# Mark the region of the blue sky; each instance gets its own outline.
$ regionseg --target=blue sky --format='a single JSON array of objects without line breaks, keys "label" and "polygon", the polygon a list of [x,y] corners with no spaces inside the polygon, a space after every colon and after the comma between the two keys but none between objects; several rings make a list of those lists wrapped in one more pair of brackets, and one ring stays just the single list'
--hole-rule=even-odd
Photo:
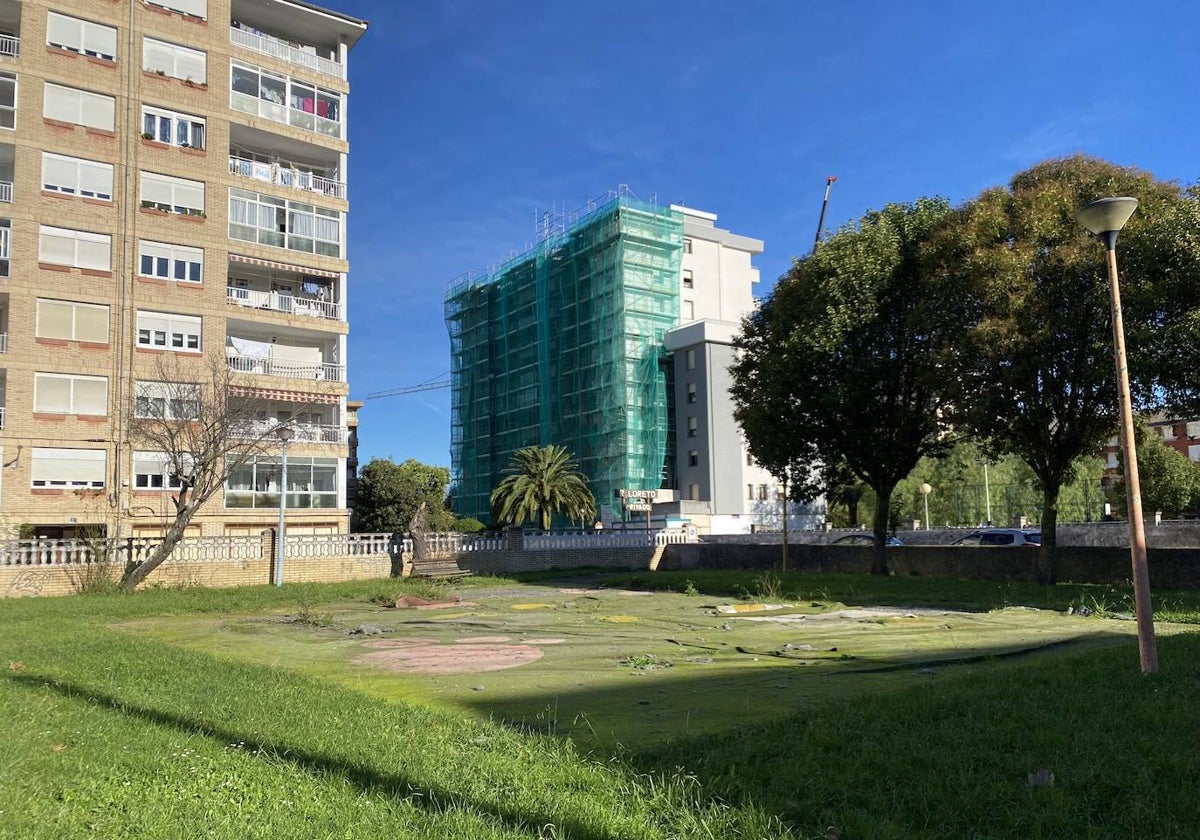
[{"label": "blue sky", "polygon": [[[321,4],[371,22],[350,61],[350,379],[353,397],[439,378],[449,370],[449,346],[441,311],[445,284],[468,269],[482,271],[534,240],[536,214],[554,207],[572,209],[622,183],[660,203],[682,203],[719,214],[718,226],[765,240],[759,295],[766,293],[795,256],[811,249],[826,175],[837,175],[826,227],[835,227],[885,203],[939,193],[958,203],[1044,158],[1083,151],[1188,184],[1197,179],[1199,65],[1194,48],[1200,5],[1179,0],[1142,5],[1102,2],[929,3],[664,0],[637,3],[461,2],[442,0],[316,0]],[[368,401],[360,414],[360,455],[449,465],[449,391],[442,390]]]}]

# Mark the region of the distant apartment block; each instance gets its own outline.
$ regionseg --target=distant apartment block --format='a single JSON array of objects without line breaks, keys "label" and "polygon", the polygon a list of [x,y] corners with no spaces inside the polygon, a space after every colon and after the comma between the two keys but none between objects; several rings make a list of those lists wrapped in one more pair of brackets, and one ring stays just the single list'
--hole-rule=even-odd
[{"label": "distant apartment block", "polygon": [[[129,438],[129,418],[170,391],[157,377],[167,359],[191,381],[202,382],[211,363],[228,366],[237,396],[253,398],[263,425],[287,418],[296,430],[289,452],[287,498],[291,533],[346,530],[347,386],[346,134],[348,53],[365,30],[366,22],[295,0],[0,0],[0,464],[0,533],[72,538],[85,526],[115,537],[159,534],[171,515],[175,478],[164,469],[163,453],[138,450]],[[275,453],[255,457],[194,519],[191,534],[255,534],[276,521],[280,495],[280,457]]]},{"label": "distant apartment block", "polygon": [[620,490],[653,491],[655,516],[692,521],[705,532],[724,533],[749,531],[753,527],[780,527],[781,505],[775,480],[749,458],[733,416],[728,390],[733,336],[754,305],[752,290],[759,277],[751,259],[763,251],[763,242],[715,227],[716,215],[678,206],[661,207],[621,192],[591,203],[569,217],[545,221],[539,245],[482,278],[464,277],[447,289],[446,312],[452,355],[452,475],[459,514],[489,519],[489,496],[517,448],[553,443],[565,446],[577,457],[597,499],[616,520],[622,518]]}]

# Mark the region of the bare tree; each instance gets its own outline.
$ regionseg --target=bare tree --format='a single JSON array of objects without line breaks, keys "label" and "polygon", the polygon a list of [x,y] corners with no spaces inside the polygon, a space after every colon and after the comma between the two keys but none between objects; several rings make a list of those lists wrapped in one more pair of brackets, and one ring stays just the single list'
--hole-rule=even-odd
[{"label": "bare tree", "polygon": [[[279,433],[289,420],[261,420],[258,415],[264,401],[250,389],[239,387],[241,376],[230,371],[223,354],[210,354],[201,365],[184,365],[174,355],[161,356],[156,371],[157,381],[139,384],[128,410],[129,441],[137,448],[162,454],[165,472],[177,492],[171,497],[175,516],[152,554],[142,561],[130,556],[119,583],[122,590],[130,592],[170,556],[194,516],[209,499],[223,489],[229,476],[258,456],[279,446]],[[296,411],[303,411],[306,406],[297,404]]]}]

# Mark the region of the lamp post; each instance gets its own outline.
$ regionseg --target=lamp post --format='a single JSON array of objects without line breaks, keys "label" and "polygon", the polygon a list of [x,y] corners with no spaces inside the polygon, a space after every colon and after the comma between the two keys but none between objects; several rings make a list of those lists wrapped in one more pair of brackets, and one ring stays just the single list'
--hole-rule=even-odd
[{"label": "lamp post", "polygon": [[989,459],[985,458],[983,461],[983,465],[985,484],[985,494],[986,516],[985,523],[989,528],[992,523],[992,515],[990,493],[989,468]]},{"label": "lamp post", "polygon": [[1115,249],[1119,233],[1136,209],[1138,201],[1131,197],[1110,197],[1093,201],[1079,210],[1076,218],[1083,227],[1103,241],[1106,248],[1111,300],[1114,357],[1117,379],[1120,420],[1120,441],[1124,460],[1137,628],[1142,674],[1156,673],[1158,665],[1148,573],[1147,555],[1134,434],[1122,312]]},{"label": "lamp post", "polygon": [[287,446],[294,433],[290,426],[284,425],[275,430],[282,444],[282,453],[280,483],[279,525],[277,533],[277,550],[275,576],[276,587],[282,587],[282,581],[285,546],[285,523],[287,480]]},{"label": "lamp post", "polygon": [[929,519],[928,496],[932,489],[931,485],[927,483],[922,483],[918,488],[923,497],[924,503],[924,510],[925,530],[929,530]]}]

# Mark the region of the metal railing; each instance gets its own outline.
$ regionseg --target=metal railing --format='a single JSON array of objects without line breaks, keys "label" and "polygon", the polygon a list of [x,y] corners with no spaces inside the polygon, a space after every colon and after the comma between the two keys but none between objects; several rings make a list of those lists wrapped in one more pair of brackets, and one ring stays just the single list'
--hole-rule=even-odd
[{"label": "metal railing", "polygon": [[525,532],[523,536],[523,545],[526,550],[558,550],[612,548],[635,548],[688,543],[688,533],[681,529],[645,530],[613,530],[573,532]]},{"label": "metal railing", "polygon": [[[293,422],[287,425],[292,431],[291,443],[331,443],[338,444],[345,443],[347,439],[347,430],[341,426],[322,424],[302,424]],[[237,426],[232,435],[242,439],[258,440],[270,435],[281,425],[276,421],[260,421],[256,420]]]},{"label": "metal railing", "polygon": [[0,34],[0,55],[15,57],[19,57],[20,49],[20,38],[16,36],[7,34]]},{"label": "metal railing", "polygon": [[0,202],[8,203],[12,203],[13,199],[13,182],[0,180]]},{"label": "metal railing", "polygon": [[246,307],[271,310],[293,315],[321,318],[340,321],[342,308],[338,303],[300,296],[285,294],[274,291],[261,291],[231,286],[227,286],[227,302]]},{"label": "metal railing", "polygon": [[331,76],[338,79],[345,79],[344,66],[336,61],[322,57],[292,46],[279,40],[266,36],[258,35],[242,29],[230,27],[230,41],[235,45]]},{"label": "metal railing", "polygon": [[7,353],[7,333],[0,333],[0,354]]},{"label": "metal railing", "polygon": [[276,359],[227,353],[227,367],[233,372],[257,375],[275,376],[302,379],[345,382],[345,366],[325,363],[309,363],[292,360]]},{"label": "metal railing", "polygon": [[256,161],[230,154],[229,159],[229,173],[252,178],[270,183],[339,198],[345,198],[346,186],[343,182],[304,170],[275,163]]},{"label": "metal railing", "polygon": [[5,411],[5,407],[0,406],[0,429],[4,428]]}]

